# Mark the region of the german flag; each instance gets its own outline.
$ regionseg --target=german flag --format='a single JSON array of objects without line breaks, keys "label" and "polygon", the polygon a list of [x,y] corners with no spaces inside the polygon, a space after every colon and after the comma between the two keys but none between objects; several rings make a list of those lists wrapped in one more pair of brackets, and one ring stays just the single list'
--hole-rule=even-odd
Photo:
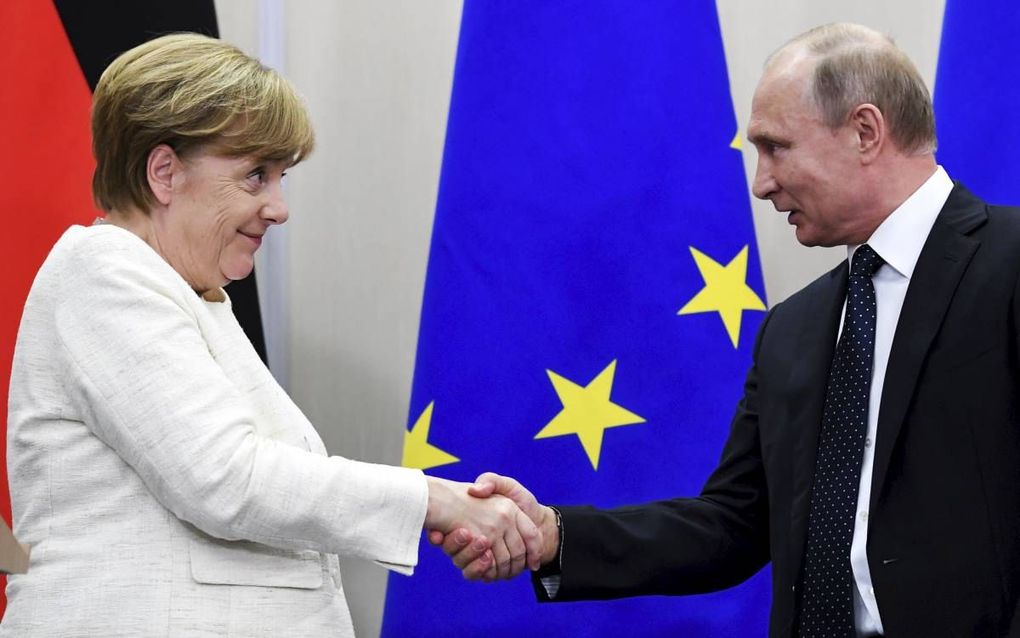
[{"label": "german flag", "polygon": [[[213,0],[177,0],[171,3],[136,2],[129,0],[7,0],[0,4],[0,21],[9,33],[0,43],[0,68],[6,80],[0,95],[0,160],[0,208],[6,220],[0,237],[0,344],[0,423],[5,440],[8,390],[12,356],[23,305],[35,273],[54,243],[70,224],[90,224],[99,213],[91,198],[92,161],[89,120],[91,93],[106,66],[122,52],[164,33],[190,31],[219,36]],[[237,318],[264,361],[265,347],[254,275],[231,284],[229,290]],[[6,445],[0,447],[0,512],[9,522],[11,518],[6,473]],[[0,596],[0,613],[6,602]]]}]

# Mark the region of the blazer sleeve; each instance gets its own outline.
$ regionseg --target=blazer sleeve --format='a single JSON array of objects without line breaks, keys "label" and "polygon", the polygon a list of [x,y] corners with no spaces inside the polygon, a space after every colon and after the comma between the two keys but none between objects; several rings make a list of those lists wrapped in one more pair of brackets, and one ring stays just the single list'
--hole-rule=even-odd
[{"label": "blazer sleeve", "polygon": [[427,486],[420,471],[323,456],[259,435],[255,427],[255,414],[212,356],[185,293],[164,264],[138,263],[150,255],[106,253],[85,250],[75,254],[61,286],[54,322],[66,369],[65,387],[87,426],[140,476],[155,498],[174,515],[212,536],[228,540],[248,540],[283,549],[305,549],[350,555],[378,561],[407,573],[415,565],[427,501]]},{"label": "blazer sleeve", "polygon": [[[752,576],[769,561],[768,497],[758,432],[757,364],[751,366],[721,459],[698,497],[673,499],[607,510],[585,507],[556,506],[562,514],[561,565],[560,584],[554,601],[609,599],[640,595],[677,595],[710,592],[733,586]],[[754,353],[755,361],[771,312],[759,331]],[[551,600],[540,585],[535,588],[539,600]]]}]

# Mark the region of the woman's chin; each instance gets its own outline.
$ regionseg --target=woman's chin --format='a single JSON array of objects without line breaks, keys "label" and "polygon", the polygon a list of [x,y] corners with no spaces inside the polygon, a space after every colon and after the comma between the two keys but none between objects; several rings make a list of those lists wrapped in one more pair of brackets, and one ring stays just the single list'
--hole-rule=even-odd
[{"label": "woman's chin", "polygon": [[225,268],[223,271],[224,279],[225,277],[224,285],[232,281],[236,281],[247,278],[252,272],[254,268],[254,261],[249,261],[251,262],[240,264],[236,264],[229,268]]}]

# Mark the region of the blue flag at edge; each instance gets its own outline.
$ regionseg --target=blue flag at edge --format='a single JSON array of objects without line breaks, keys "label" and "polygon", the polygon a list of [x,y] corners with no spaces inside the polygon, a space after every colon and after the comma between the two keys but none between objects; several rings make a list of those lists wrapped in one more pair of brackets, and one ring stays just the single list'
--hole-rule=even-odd
[{"label": "blue flag at edge", "polygon": [[947,0],[936,76],[934,102],[939,148],[936,156],[952,178],[960,181],[980,197],[997,204],[1020,204],[1020,120],[1016,113],[1020,98],[1020,53],[1016,44],[1020,37],[1020,4],[1012,0]]},{"label": "blue flag at edge", "polygon": [[[468,482],[487,469],[517,477],[544,503],[613,506],[697,494],[719,457],[750,360],[755,331],[763,314],[763,289],[717,14],[713,2],[466,2],[464,6],[440,186],[425,290],[409,424],[419,437],[427,430],[428,451],[405,449],[405,458],[427,465],[455,460],[426,470],[431,474]],[[703,596],[638,598],[601,602],[538,605],[527,576],[491,586],[465,582],[441,551],[424,543],[414,577],[390,576],[382,636],[468,636],[765,635],[770,594],[767,570],[736,589]]]}]

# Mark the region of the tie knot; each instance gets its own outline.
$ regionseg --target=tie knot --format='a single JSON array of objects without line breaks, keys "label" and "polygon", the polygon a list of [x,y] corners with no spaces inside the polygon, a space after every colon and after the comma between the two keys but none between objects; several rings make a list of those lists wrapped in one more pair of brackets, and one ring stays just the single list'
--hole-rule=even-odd
[{"label": "tie knot", "polygon": [[852,262],[850,276],[862,276],[870,279],[885,261],[867,244],[863,244],[854,253]]}]

